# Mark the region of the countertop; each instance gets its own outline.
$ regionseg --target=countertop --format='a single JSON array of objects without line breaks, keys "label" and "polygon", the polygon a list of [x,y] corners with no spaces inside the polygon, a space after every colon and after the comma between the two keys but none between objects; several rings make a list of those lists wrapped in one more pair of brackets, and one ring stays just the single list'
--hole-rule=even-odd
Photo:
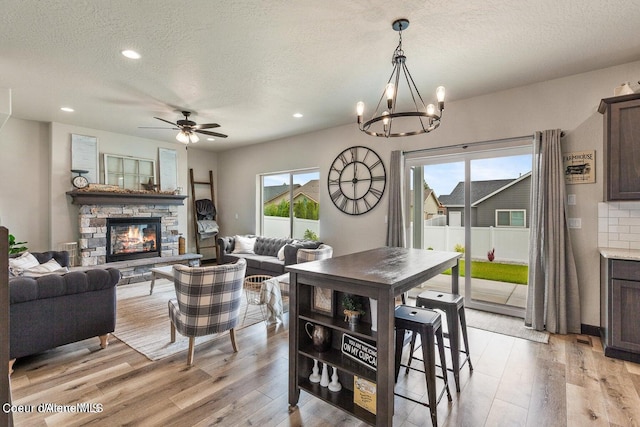
[{"label": "countertop", "polygon": [[640,261],[640,250],[636,249],[626,249],[612,248],[608,248],[598,247],[599,251],[602,256],[606,258],[614,259],[633,260]]}]

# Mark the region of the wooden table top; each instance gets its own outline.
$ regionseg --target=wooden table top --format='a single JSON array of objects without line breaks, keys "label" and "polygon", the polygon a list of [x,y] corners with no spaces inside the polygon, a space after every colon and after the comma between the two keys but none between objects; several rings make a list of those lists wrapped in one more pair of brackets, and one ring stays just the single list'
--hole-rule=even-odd
[{"label": "wooden table top", "polygon": [[426,276],[432,277],[449,267],[456,264],[463,254],[456,252],[437,251],[409,248],[387,247],[382,247],[364,251],[323,260],[287,266],[287,271],[306,275],[344,280],[359,284],[377,287],[399,287],[412,282],[418,278]]}]

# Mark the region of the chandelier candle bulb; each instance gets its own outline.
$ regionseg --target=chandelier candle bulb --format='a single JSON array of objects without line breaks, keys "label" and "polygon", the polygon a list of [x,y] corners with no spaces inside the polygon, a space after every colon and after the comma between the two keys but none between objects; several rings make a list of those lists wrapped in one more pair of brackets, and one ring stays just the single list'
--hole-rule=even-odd
[{"label": "chandelier candle bulb", "polygon": [[[445,95],[445,90],[444,86],[439,86],[436,90],[436,95],[439,103],[444,103]],[[439,108],[442,109],[443,107]]]},{"label": "chandelier candle bulb", "polygon": [[364,111],[364,102],[360,101],[361,102],[358,102],[356,106],[357,117],[358,121],[357,119],[358,124],[361,124],[362,122],[362,118]]},{"label": "chandelier candle bulb", "polygon": [[395,87],[393,83],[388,83],[385,90],[387,99],[387,107],[390,111],[391,110],[393,106],[393,102],[395,91]]}]

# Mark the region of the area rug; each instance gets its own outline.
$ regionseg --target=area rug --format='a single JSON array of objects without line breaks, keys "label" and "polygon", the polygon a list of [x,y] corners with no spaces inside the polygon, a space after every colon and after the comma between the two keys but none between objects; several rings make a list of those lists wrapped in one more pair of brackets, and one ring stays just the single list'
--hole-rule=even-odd
[{"label": "area rug", "polygon": [[465,308],[466,321],[468,327],[485,330],[501,334],[525,339],[536,342],[544,343],[548,343],[549,339],[549,333],[528,328],[524,324],[523,319],[515,317],[503,315]]},{"label": "area rug", "polygon": [[[176,333],[176,339],[175,343],[170,343],[170,323],[168,315],[168,300],[176,297],[173,282],[165,279],[158,279],[155,285],[153,295],[149,294],[150,285],[149,281],[117,286],[117,314],[115,336],[129,346],[151,360],[158,360],[175,354],[188,349],[188,338]],[[243,303],[241,307],[240,316],[241,325],[236,330],[264,321],[260,306],[250,305],[245,319],[246,300],[243,296]],[[218,338],[229,341],[228,332],[196,338],[196,345]]]}]

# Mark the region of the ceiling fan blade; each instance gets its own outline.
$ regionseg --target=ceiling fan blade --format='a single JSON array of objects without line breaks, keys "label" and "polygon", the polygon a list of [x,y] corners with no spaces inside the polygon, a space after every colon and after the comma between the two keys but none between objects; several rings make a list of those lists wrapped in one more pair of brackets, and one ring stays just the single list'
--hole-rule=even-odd
[{"label": "ceiling fan blade", "polygon": [[213,136],[221,138],[227,138],[227,135],[215,132],[208,131],[195,129],[194,132],[207,135]]},{"label": "ceiling fan blade", "polygon": [[170,124],[174,126],[178,126],[177,124],[164,119],[158,117],[154,117],[154,118]]},{"label": "ceiling fan blade", "polygon": [[209,124],[199,124],[195,126],[194,125],[194,129],[207,129],[220,127],[220,125],[216,123],[211,123]]},{"label": "ceiling fan blade", "polygon": [[137,128],[146,129],[157,129],[174,130],[181,130],[178,128],[158,127],[139,127]]}]

